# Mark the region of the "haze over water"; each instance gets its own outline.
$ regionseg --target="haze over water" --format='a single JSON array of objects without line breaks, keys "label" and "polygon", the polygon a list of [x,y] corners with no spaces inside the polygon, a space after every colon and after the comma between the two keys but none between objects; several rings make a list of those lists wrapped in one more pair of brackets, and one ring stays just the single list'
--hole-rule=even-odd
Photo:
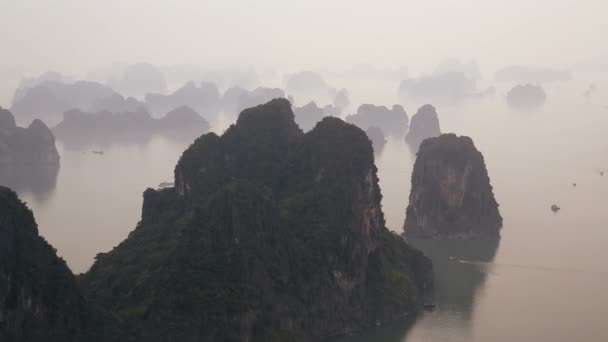
[{"label": "haze over water", "polygon": [[[607,93],[600,83],[598,93],[588,99],[581,94],[589,82],[573,81],[546,86],[547,101],[544,107],[536,110],[516,111],[508,108],[504,99],[505,89],[498,88],[496,97],[468,101],[452,106],[437,106],[442,130],[472,137],[476,146],[483,154],[504,222],[500,244],[475,241],[410,241],[433,259],[436,272],[436,309],[391,325],[367,332],[347,341],[561,341],[602,341],[608,339],[605,320],[608,315],[608,293],[604,290],[608,278],[607,221],[608,174],[600,177],[599,170],[608,168],[608,143],[605,132],[608,125],[608,109],[602,101]],[[18,194],[33,210],[42,234],[77,273],[87,271],[97,253],[106,252],[126,238],[141,216],[142,193],[145,189],[173,179],[173,169],[181,153],[191,142],[155,137],[147,141],[120,143],[104,146],[67,146],[57,142],[62,164],[55,185],[42,193],[24,189]],[[401,138],[390,138],[383,151],[375,155],[383,197],[383,208],[389,229],[401,233],[410,189],[410,178],[415,157]],[[362,84],[351,85],[352,104],[348,112],[354,112],[361,101],[389,105],[396,103],[395,84]],[[231,122],[221,119],[213,129],[220,134]],[[403,103],[411,119],[419,104]],[[549,207],[554,203],[563,209],[553,214]],[[104,150],[104,155],[93,154],[92,150]]]}]

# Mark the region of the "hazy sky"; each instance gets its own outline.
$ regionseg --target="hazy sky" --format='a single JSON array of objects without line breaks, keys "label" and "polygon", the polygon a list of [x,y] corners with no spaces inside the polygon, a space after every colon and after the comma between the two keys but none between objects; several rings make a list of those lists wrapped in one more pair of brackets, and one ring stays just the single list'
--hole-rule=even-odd
[{"label": "hazy sky", "polygon": [[108,63],[145,61],[157,64],[193,63],[207,65],[239,65],[272,66],[282,70],[327,66],[333,68],[361,63],[370,63],[382,66],[408,65],[412,68],[428,68],[445,58],[452,57],[478,61],[483,68],[493,68],[507,64],[538,64],[554,66],[566,65],[588,57],[608,55],[606,36],[608,29],[608,0],[376,0],[372,1],[342,0],[176,0],[170,1],[134,0],[0,0],[0,41],[3,47],[0,57],[0,67],[23,65],[71,71]]}]

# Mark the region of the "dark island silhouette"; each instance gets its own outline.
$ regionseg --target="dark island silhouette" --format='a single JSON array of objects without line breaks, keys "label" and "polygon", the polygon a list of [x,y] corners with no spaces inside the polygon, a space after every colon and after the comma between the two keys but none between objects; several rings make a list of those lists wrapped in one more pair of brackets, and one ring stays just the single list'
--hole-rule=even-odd
[{"label": "dark island silhouette", "polygon": [[87,341],[94,326],[92,315],[76,279],[63,260],[56,255],[56,251],[40,235],[32,213],[13,191],[0,185],[0,259],[2,264],[0,270],[0,340],[9,342],[26,341],[40,342],[45,341]]},{"label": "dark island silhouette", "polygon": [[411,189],[404,227],[404,233],[407,238],[472,239],[499,239],[502,220],[487,172],[483,156],[475,147],[471,138],[463,136],[459,137],[454,134],[444,134],[438,137],[426,139],[422,143],[418,152],[412,175]]},{"label": "dark island silhouette", "polygon": [[19,191],[28,190],[36,194],[42,194],[46,193],[54,188],[60,165],[60,157],[55,145],[55,138],[47,126],[40,120],[36,119],[26,128],[18,127],[12,114],[7,110],[0,108],[0,185],[9,186]]}]

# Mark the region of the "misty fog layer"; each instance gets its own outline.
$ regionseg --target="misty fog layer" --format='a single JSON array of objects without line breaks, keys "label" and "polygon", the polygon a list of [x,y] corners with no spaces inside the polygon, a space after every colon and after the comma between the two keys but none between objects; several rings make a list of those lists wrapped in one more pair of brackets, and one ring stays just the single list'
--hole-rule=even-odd
[{"label": "misty fog layer", "polygon": [[[338,340],[350,342],[531,341],[608,341],[605,319],[608,303],[606,262],[608,175],[608,47],[606,42],[608,2],[601,0],[379,1],[366,3],[343,1],[154,1],[0,0],[0,114],[0,186],[9,186],[33,212],[41,236],[48,241],[75,274],[87,272],[94,263],[128,238],[141,221],[145,189],[173,191],[179,157],[205,132],[211,141],[234,127],[241,111],[283,98],[278,115],[294,111],[289,127],[312,145],[288,145],[306,156],[332,148],[317,143],[311,133],[322,119],[361,138],[371,166],[376,165],[381,196],[373,196],[393,238],[401,239],[413,181],[412,176],[419,148],[425,139],[449,133],[470,137],[482,156],[503,223],[497,239],[404,239],[432,260],[436,284],[432,296],[425,296],[419,313],[393,322],[376,322],[375,328]],[[242,142],[254,156],[259,142],[250,137],[272,138],[283,121],[262,127],[253,124],[230,142],[233,149]],[[300,187],[311,187],[325,176],[320,171],[310,184],[286,177]],[[232,162],[233,154],[222,147],[218,164]],[[348,144],[337,128],[327,141]],[[292,172],[302,162],[285,157]],[[203,155],[200,166],[209,156],[194,148],[191,156]],[[5,316],[0,305],[0,341]],[[192,176],[196,180],[208,167],[200,167]],[[446,184],[450,185],[455,173],[448,169]],[[264,156],[280,158],[271,153],[289,148],[281,146]],[[341,280],[339,272],[323,275]],[[241,167],[236,174],[250,171]]]}]

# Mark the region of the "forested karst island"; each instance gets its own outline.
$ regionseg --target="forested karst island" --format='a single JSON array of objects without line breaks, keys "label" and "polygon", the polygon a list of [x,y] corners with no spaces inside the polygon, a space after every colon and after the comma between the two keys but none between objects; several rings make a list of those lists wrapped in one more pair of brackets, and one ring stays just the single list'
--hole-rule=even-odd
[{"label": "forested karst island", "polygon": [[[339,335],[352,333],[393,320],[418,310],[425,294],[432,287],[433,279],[430,261],[386,228],[380,203],[381,197],[371,143],[362,130],[337,118],[326,117],[306,134],[296,125],[290,103],[284,99],[276,99],[262,105],[244,110],[237,121],[221,137],[212,132],[201,136],[183,154],[175,168],[175,187],[145,191],[141,221],[125,240],[111,251],[99,254],[90,270],[78,278],[78,286],[63,263],[47,252],[23,267],[17,264],[13,273],[25,272],[46,263],[58,263],[57,275],[74,299],[60,305],[42,303],[57,311],[51,317],[65,317],[68,327],[58,326],[60,341],[250,341],[315,341]],[[6,195],[21,209],[1,211],[0,222],[13,222],[25,212],[30,226],[35,225],[32,215],[8,189]],[[44,280],[30,285],[33,293],[58,290]],[[0,313],[15,309],[13,302],[1,302]],[[0,325],[2,334],[24,334]],[[8,249],[19,248],[13,240],[3,239]],[[41,330],[42,334],[31,341],[48,341],[41,336],[54,336]],[[32,229],[27,241],[40,240]]]},{"label": "forested karst island", "polygon": [[[135,337],[149,341],[159,341],[170,337],[185,340],[313,340],[356,331],[393,319],[415,309],[423,291],[431,282],[430,265],[427,259],[385,228],[371,144],[363,131],[336,118],[325,118],[306,134],[295,124],[289,101],[278,98],[266,104],[242,111],[237,122],[221,136],[211,133],[202,136],[184,152],[175,169],[175,188],[145,191],[141,222],[125,241],[109,253],[100,254],[91,269],[82,279],[88,298],[115,312],[133,328]],[[120,333],[116,338],[122,340],[128,337]]]},{"label": "forested karst island", "polygon": [[412,184],[404,227],[405,237],[443,238],[456,239],[499,238],[502,225],[502,218],[498,210],[498,204],[494,197],[493,191],[482,154],[478,151],[469,137],[444,134],[440,136],[423,140],[417,155],[412,176]]}]

